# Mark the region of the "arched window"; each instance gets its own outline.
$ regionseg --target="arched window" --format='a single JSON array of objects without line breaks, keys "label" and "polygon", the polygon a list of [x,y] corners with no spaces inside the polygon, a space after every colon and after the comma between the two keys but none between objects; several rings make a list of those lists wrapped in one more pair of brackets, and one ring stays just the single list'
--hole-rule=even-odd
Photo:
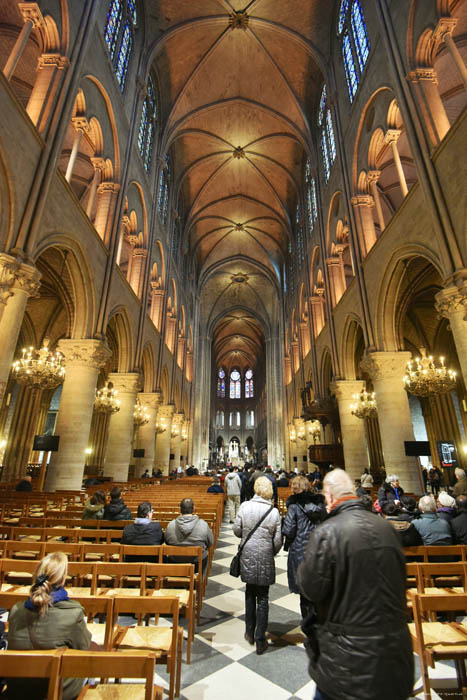
[{"label": "arched window", "polygon": [[159,180],[158,197],[157,206],[159,214],[164,225],[167,221],[169,198],[170,174],[170,159],[167,153],[165,157],[165,162],[160,174]]},{"label": "arched window", "polygon": [[121,92],[124,90],[128,69],[134,42],[134,33],[137,23],[136,3],[132,0],[111,0],[108,6],[107,17],[104,32],[104,37],[110,56]]},{"label": "arched window", "polygon": [[246,413],[246,428],[254,428],[255,424],[255,414],[254,410],[247,410]]},{"label": "arched window", "polygon": [[181,228],[179,216],[177,212],[174,217],[172,234],[171,241],[171,252],[174,260],[178,260],[180,247]]},{"label": "arched window", "polygon": [[224,426],[224,411],[220,410],[219,409],[216,413],[216,426],[220,428],[223,428]]},{"label": "arched window", "polygon": [[250,368],[245,373],[245,398],[254,398],[254,387],[253,372]]},{"label": "arched window", "polygon": [[157,118],[157,111],[156,96],[153,81],[149,76],[147,86],[147,94],[144,100],[142,108],[140,124],[138,136],[138,146],[144,165],[146,172],[149,172],[151,164],[155,129]]},{"label": "arched window", "polygon": [[311,235],[318,217],[318,206],[316,184],[315,179],[312,174],[310,160],[308,159],[306,163],[305,172],[306,195],[307,213],[309,235]]},{"label": "arched window", "polygon": [[288,285],[292,296],[294,292],[295,278],[295,269],[293,255],[293,247],[291,242],[289,240],[288,247],[288,276],[287,274],[288,281]]},{"label": "arched window", "polygon": [[324,84],[319,105],[318,121],[318,125],[320,132],[320,142],[321,152],[326,184],[329,180],[330,172],[336,157],[336,150],[333,125],[330,107],[328,102],[326,85]]},{"label": "arched window", "polygon": [[341,37],[342,43],[342,54],[350,101],[352,102],[354,98],[370,52],[370,44],[363,11],[360,0],[342,0],[339,14],[338,33]]},{"label": "arched window", "polygon": [[239,399],[241,396],[241,376],[239,371],[235,369],[231,371],[230,376],[230,390],[229,395],[230,399]]},{"label": "arched window", "polygon": [[220,398],[225,398],[225,371],[221,368],[218,373],[217,388],[217,397]]},{"label": "arched window", "polygon": [[304,249],[303,230],[303,226],[301,212],[300,203],[298,203],[296,209],[295,224],[297,251],[297,255],[299,266],[300,268],[302,264],[304,259]]}]

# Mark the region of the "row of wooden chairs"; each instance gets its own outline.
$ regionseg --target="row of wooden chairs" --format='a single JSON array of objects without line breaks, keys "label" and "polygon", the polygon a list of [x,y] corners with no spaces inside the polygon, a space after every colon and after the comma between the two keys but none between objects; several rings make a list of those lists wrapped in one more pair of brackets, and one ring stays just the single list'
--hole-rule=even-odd
[{"label": "row of wooden chairs", "polygon": [[404,547],[404,554],[407,562],[414,561],[419,561],[426,562],[433,561],[442,557],[444,561],[467,561],[467,545],[456,545],[432,546]]}]

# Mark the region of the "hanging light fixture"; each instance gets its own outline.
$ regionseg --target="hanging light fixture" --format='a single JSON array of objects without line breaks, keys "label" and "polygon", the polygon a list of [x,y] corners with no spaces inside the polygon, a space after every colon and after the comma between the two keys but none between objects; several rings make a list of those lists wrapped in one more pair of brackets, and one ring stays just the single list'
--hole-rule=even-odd
[{"label": "hanging light fixture", "polygon": [[290,427],[289,432],[289,436],[290,442],[296,443],[295,442],[297,441],[297,437],[296,432],[294,427]]},{"label": "hanging light fixture", "polygon": [[113,383],[108,381],[102,389],[96,391],[96,396],[94,402],[94,410],[99,413],[110,414],[117,413],[120,409],[120,401],[117,399],[118,391],[113,388]]},{"label": "hanging light fixture", "polygon": [[155,430],[156,434],[160,434],[166,431],[167,428],[166,423],[164,418],[161,418],[159,422],[159,419],[158,419],[155,426]]},{"label": "hanging light fixture", "polygon": [[33,387],[41,389],[53,389],[63,382],[65,375],[65,368],[63,364],[63,355],[57,351],[52,353],[49,348],[49,339],[45,338],[41,349],[37,350],[32,347],[22,350],[22,357],[14,362],[12,368],[14,378],[21,385]]},{"label": "hanging light fixture", "polygon": [[320,436],[321,432],[321,424],[319,420],[316,419],[312,421],[311,420],[308,430],[310,436],[313,440],[314,444],[319,436]]},{"label": "hanging light fixture", "polygon": [[353,395],[354,403],[350,405],[351,414],[361,419],[376,417],[377,413],[377,409],[375,397],[375,392],[369,393],[364,389],[359,393]]},{"label": "hanging light fixture", "polygon": [[178,427],[174,426],[171,430],[171,438],[174,439],[178,437],[179,435],[179,431]]},{"label": "hanging light fixture", "polygon": [[444,357],[439,358],[440,366],[436,366],[433,356],[427,356],[425,347],[420,347],[420,354],[421,356],[409,361],[407,365],[407,373],[404,378],[405,389],[410,393],[417,396],[426,397],[433,394],[443,394],[453,390],[456,384],[456,372],[446,368]]},{"label": "hanging light fixture", "polygon": [[142,405],[137,398],[134,411],[134,424],[139,427],[148,423],[149,421],[149,413],[147,407]]},{"label": "hanging light fixture", "polygon": [[182,438],[182,442],[184,442],[187,440],[188,436],[187,428],[185,427],[183,427],[181,436]]}]

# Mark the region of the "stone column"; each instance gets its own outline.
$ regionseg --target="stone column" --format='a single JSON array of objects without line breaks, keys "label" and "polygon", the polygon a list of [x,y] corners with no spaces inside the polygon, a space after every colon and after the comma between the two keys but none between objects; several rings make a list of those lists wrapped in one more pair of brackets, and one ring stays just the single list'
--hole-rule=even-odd
[{"label": "stone column", "polygon": [[194,465],[201,470],[203,464],[203,460],[209,457],[209,419],[211,392],[211,351],[212,339],[208,336],[197,338],[197,356],[199,365],[196,369],[195,378],[195,386],[193,396],[193,411],[194,415],[193,436],[193,453],[192,458]]},{"label": "stone column", "polygon": [[418,469],[415,458],[405,456],[404,441],[414,441],[414,435],[408,398],[407,393],[404,388],[403,378],[406,373],[407,362],[411,359],[411,352],[373,352],[364,357],[360,366],[372,379],[375,393],[378,412],[378,416],[385,467],[387,474],[395,473],[399,475],[404,490],[419,493],[422,488]]},{"label": "stone column", "polygon": [[385,135],[385,143],[390,144],[399,179],[401,190],[404,198],[408,193],[408,189],[404,171],[402,165],[400,157],[398,150],[397,143],[401,133],[400,130],[394,129],[389,129]]},{"label": "stone column", "polygon": [[385,224],[378,187],[377,188],[377,183],[381,174],[381,171],[372,170],[374,171],[368,171],[367,178],[371,192],[374,202],[379,226],[382,233],[385,228]]},{"label": "stone column", "polygon": [[39,133],[43,134],[46,130],[49,124],[59,91],[60,91],[65,70],[69,68],[69,59],[57,53],[55,54],[43,54],[39,57],[35,83],[27,105],[26,110],[31,120],[35,125]]},{"label": "stone column", "polygon": [[452,58],[460,76],[464,86],[464,89],[467,90],[467,68],[463,59],[452,36],[452,33],[457,23],[457,19],[452,17],[441,17],[433,34],[434,39],[445,42],[446,47]]},{"label": "stone column", "polygon": [[334,256],[326,259],[326,265],[327,263],[330,282],[331,302],[333,307],[335,307],[344,293],[346,288],[342,258],[339,256]]},{"label": "stone column", "polygon": [[177,413],[173,416],[172,423],[170,449],[170,454],[174,454],[173,460],[170,461],[169,467],[169,471],[175,468],[176,470],[180,465],[181,443],[181,432],[184,420],[184,413]]},{"label": "stone column", "polygon": [[94,174],[93,179],[91,185],[90,192],[86,209],[86,213],[89,219],[92,220],[92,214],[94,206],[95,198],[99,181],[101,176],[105,169],[105,160],[101,157],[94,157],[90,159],[94,169]]},{"label": "stone column", "polygon": [[170,446],[172,426],[172,420],[175,408],[175,405],[163,405],[159,407],[158,416],[158,421],[163,421],[166,427],[165,431],[157,434],[155,453],[155,464],[157,470],[159,467],[164,475],[168,475],[169,471],[169,464]]},{"label": "stone column", "polygon": [[157,330],[161,330],[162,314],[164,305],[165,291],[159,287],[159,282],[151,282],[151,297],[150,316]]},{"label": "stone column", "polygon": [[133,254],[131,264],[131,272],[129,282],[135,294],[139,298],[141,298],[142,291],[144,280],[144,273],[148,251],[147,249],[138,247],[133,247]]},{"label": "stone column", "polygon": [[95,216],[94,225],[98,233],[105,245],[109,245],[111,230],[110,230],[112,219],[111,213],[115,204],[117,194],[120,188],[120,184],[113,182],[102,182],[97,188],[97,193],[98,197],[96,214]]},{"label": "stone column", "polygon": [[74,167],[79,150],[80,143],[84,132],[89,130],[89,125],[85,117],[74,117],[71,121],[75,131],[74,141],[66,171],[65,178],[70,184]]},{"label": "stone column", "polygon": [[140,477],[147,468],[150,472],[154,466],[155,448],[155,429],[159,405],[161,398],[160,392],[142,393],[138,394],[140,404],[146,408],[148,413],[149,419],[148,423],[137,428],[137,447],[145,450],[145,456],[137,461],[136,476]]},{"label": "stone column", "polygon": [[352,198],[351,202],[354,209],[359,230],[360,247],[363,256],[367,256],[366,255],[377,241],[372,209],[374,206],[373,198],[369,195],[364,195],[360,194]]},{"label": "stone column", "polygon": [[38,4],[34,2],[27,3],[19,3],[18,7],[24,19],[24,24],[13,48],[3,70],[5,77],[9,82],[21,57],[33,28],[38,28],[46,26]]},{"label": "stone column", "polygon": [[365,387],[365,382],[361,380],[350,381],[346,380],[336,380],[332,386],[332,390],[336,396],[338,405],[343,447],[345,468],[353,480],[359,478],[365,468],[369,466],[364,420],[358,418],[351,413],[351,404],[355,402],[353,395],[361,392]]},{"label": "stone column", "polygon": [[1,340],[0,347],[0,405],[1,405],[9,376],[28,298],[32,296],[38,296],[40,285],[40,273],[35,267],[20,262],[12,256],[1,252],[0,257],[0,336]]},{"label": "stone column", "polygon": [[433,145],[437,146],[443,138],[450,128],[450,123],[438,90],[438,83],[436,74],[433,68],[423,67],[419,67],[409,73],[409,78],[418,93],[419,101],[424,117],[425,122]]},{"label": "stone column", "polygon": [[324,300],[322,295],[314,295],[310,297],[310,303],[312,323],[314,338],[318,336],[325,324]]},{"label": "stone column", "polygon": [[121,409],[110,417],[110,421],[104,469],[104,475],[113,477],[113,481],[127,481],[130,461],[134,429],[134,412],[136,401],[136,396],[141,384],[141,378],[139,373],[110,373],[108,379],[117,391]]},{"label": "stone column", "polygon": [[59,342],[58,349],[64,355],[66,372],[55,431],[60,438],[59,451],[52,454],[47,476],[45,491],[81,489],[85,463],[85,450],[88,444],[96,385],[99,369],[106,364],[111,355],[109,348],[103,342],[93,339],[66,339]]},{"label": "stone column", "polygon": [[[305,424],[304,420],[301,418],[294,418],[294,424],[296,436],[296,440],[295,447],[296,445],[297,464],[298,470],[308,472],[308,459],[307,438]],[[302,458],[307,457],[306,461]]]},{"label": "stone column", "polygon": [[435,307],[440,316],[448,319],[456,348],[461,370],[465,385],[467,386],[467,282],[461,288],[455,287],[449,287],[437,293]]}]

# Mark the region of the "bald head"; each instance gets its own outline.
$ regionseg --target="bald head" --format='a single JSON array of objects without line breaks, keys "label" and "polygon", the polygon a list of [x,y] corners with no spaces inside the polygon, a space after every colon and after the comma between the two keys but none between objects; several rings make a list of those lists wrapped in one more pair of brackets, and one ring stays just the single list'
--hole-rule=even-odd
[{"label": "bald head", "polygon": [[332,499],[334,502],[345,496],[352,496],[356,498],[356,493],[354,484],[351,478],[344,470],[337,468],[327,474],[323,482],[323,490],[327,501],[329,495]]},{"label": "bald head", "polygon": [[435,500],[432,495],[427,495],[420,498],[419,503],[419,510],[423,513],[427,513],[436,512],[436,504]]}]

